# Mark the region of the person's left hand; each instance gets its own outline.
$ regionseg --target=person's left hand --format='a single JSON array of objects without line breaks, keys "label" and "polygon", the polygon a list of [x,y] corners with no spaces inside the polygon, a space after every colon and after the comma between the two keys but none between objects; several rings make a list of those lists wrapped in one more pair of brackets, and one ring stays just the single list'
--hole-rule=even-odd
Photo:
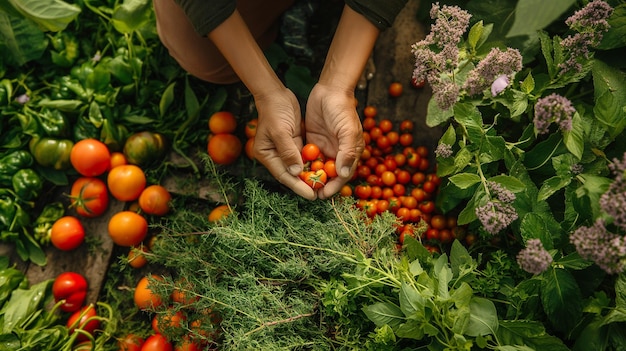
[{"label": "person's left hand", "polygon": [[352,177],[364,148],[363,131],[359,116],[356,109],[356,100],[353,92],[319,83],[313,87],[308,99],[305,118],[306,142],[317,144],[324,155],[328,158],[335,158],[338,176],[330,180],[325,186],[318,190],[317,196],[321,199],[328,198],[339,191]]}]

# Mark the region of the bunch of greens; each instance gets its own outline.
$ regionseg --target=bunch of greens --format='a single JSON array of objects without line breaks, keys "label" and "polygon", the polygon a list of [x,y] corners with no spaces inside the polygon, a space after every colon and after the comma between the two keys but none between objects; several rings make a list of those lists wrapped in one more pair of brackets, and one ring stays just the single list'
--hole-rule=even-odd
[{"label": "bunch of greens", "polygon": [[[475,247],[476,252],[487,254],[495,242],[526,272],[526,280],[517,279],[504,296],[507,305],[505,317],[540,323],[576,350],[610,350],[624,348],[626,339],[620,329],[626,321],[621,312],[624,303],[622,295],[626,243],[623,218],[624,129],[626,125],[626,77],[623,63],[616,59],[626,49],[624,26],[626,8],[623,3],[594,0],[572,7],[573,1],[545,4],[531,0],[483,2],[473,1],[463,6],[478,13],[478,19],[459,6],[434,4],[429,14],[433,20],[430,34],[411,48],[416,57],[415,78],[429,81],[433,92],[426,119],[429,125],[448,126],[437,146],[437,174],[445,180],[437,199],[439,208],[444,212],[457,211],[459,224],[480,235],[483,244]],[[500,20],[514,17],[513,23]],[[496,8],[496,14],[487,13]]]},{"label": "bunch of greens", "polygon": [[0,257],[0,342],[2,350],[39,351],[72,351],[79,335],[89,335],[86,341],[96,349],[101,349],[108,341],[116,327],[115,323],[107,323],[112,316],[112,312],[108,305],[103,303],[98,303],[98,309],[100,313],[108,312],[108,317],[96,316],[102,328],[96,338],[82,331],[81,327],[75,326],[73,333],[65,324],[65,317],[56,308],[63,302],[60,302],[50,307],[54,300],[51,288],[54,280],[46,280],[31,286],[23,273],[10,265],[8,257]]}]

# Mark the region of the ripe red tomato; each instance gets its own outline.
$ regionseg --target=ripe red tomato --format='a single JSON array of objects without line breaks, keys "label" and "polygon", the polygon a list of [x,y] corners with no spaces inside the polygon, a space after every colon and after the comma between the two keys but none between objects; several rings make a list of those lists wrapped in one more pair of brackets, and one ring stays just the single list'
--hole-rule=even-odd
[{"label": "ripe red tomato", "polygon": [[107,187],[104,181],[99,178],[93,177],[80,177],[74,181],[71,188],[70,195],[71,206],[73,207],[78,215],[85,217],[97,217],[102,215],[107,210],[109,202],[109,196]]},{"label": "ripe red tomato", "polygon": [[401,83],[397,82],[393,82],[389,85],[388,92],[391,97],[398,97],[401,95],[402,95],[403,90],[403,86]]},{"label": "ripe red tomato", "polygon": [[411,84],[413,88],[419,89],[423,88],[425,86],[426,82],[427,81],[423,80],[418,81],[414,76],[411,80]]},{"label": "ripe red tomato", "polygon": [[[97,317],[97,313],[96,308],[92,305],[88,305],[73,313],[69,318],[66,325],[71,335],[77,328],[89,334],[93,335],[96,330],[100,327],[100,322]],[[82,333],[79,333],[77,337],[77,341],[83,341],[88,340],[88,337]]]},{"label": "ripe red tomato", "polygon": [[412,143],[413,145],[413,135],[410,133],[402,133],[399,137],[399,138],[398,142],[403,146],[410,146]]},{"label": "ripe red tomato", "polygon": [[176,345],[174,350],[177,351],[201,351],[202,349],[198,342],[193,341],[191,337],[184,336]]},{"label": "ripe red tomato", "polygon": [[374,106],[369,105],[365,107],[363,111],[363,114],[366,118],[369,117],[373,118],[376,117],[377,113],[377,108]]},{"label": "ripe red tomato", "polygon": [[423,213],[427,214],[431,214],[435,209],[435,205],[433,201],[429,200],[427,201],[425,201],[419,204],[419,208]]},{"label": "ripe red tomato", "polygon": [[172,199],[170,192],[163,186],[156,184],[147,187],[142,191],[138,199],[138,204],[143,212],[150,215],[163,216],[170,211],[170,202]]},{"label": "ripe red tomato", "polygon": [[367,184],[360,184],[355,186],[354,192],[357,198],[365,200],[370,198],[372,191],[371,185]]},{"label": "ripe red tomato", "polygon": [[388,133],[392,130],[394,126],[392,121],[389,119],[386,118],[379,121],[378,126],[384,134]]},{"label": "ripe red tomato", "polygon": [[312,188],[317,189],[322,188],[326,183],[328,178],[326,172],[322,169],[315,171],[304,171],[300,173],[300,178]]},{"label": "ripe red tomato", "polygon": [[140,351],[143,344],[144,344],[144,339],[140,336],[132,333],[127,335],[122,339],[118,339],[118,351]]},{"label": "ripe red tomato", "polygon": [[375,127],[377,123],[375,118],[373,117],[365,117],[362,122],[362,126],[363,130],[368,131]]},{"label": "ripe red tomato", "polygon": [[123,201],[136,201],[146,186],[147,181],[144,171],[139,166],[132,164],[118,166],[110,170],[107,177],[107,186],[112,196],[118,200]]},{"label": "ripe red tomato", "polygon": [[434,182],[430,181],[425,181],[422,185],[423,190],[428,193],[434,193],[437,188],[437,187]]},{"label": "ripe red tomato", "polygon": [[65,312],[74,312],[80,309],[83,305],[86,298],[88,287],[87,281],[81,274],[73,272],[63,272],[56,277],[52,286],[52,290],[55,302],[59,302],[61,300],[66,300],[60,307],[61,310]]},{"label": "ripe red tomato", "polygon": [[413,131],[414,127],[414,123],[412,120],[406,119],[402,121],[401,121],[399,129],[400,129],[400,133],[410,133]]},{"label": "ripe red tomato", "polygon": [[237,121],[233,113],[226,111],[218,111],[211,115],[208,122],[209,128],[212,134],[227,133],[233,133],[236,129],[237,125]]},{"label": "ripe red tomato", "polygon": [[234,163],[238,158],[240,156],[243,149],[243,145],[240,139],[236,135],[228,133],[222,133],[220,134],[215,134],[211,136],[208,142],[207,151],[212,160],[217,164],[224,165],[228,165]]},{"label": "ripe red tomato", "polygon": [[231,213],[231,209],[228,204],[223,204],[217,206],[211,210],[208,216],[209,223],[210,222],[216,222],[227,216]]},{"label": "ripe red tomato", "polygon": [[168,341],[166,337],[159,333],[155,333],[147,338],[142,346],[141,351],[173,351],[173,344]]},{"label": "ripe red tomato", "polygon": [[436,214],[431,217],[430,224],[432,228],[436,229],[441,230],[446,228],[446,217],[440,214]]},{"label": "ripe red tomato", "polygon": [[111,154],[106,144],[96,139],[90,138],[81,140],[75,143],[70,152],[70,161],[75,170],[80,174],[84,176],[92,177],[101,175],[110,168],[110,160]]},{"label": "ripe red tomato", "polygon": [[309,144],[304,145],[301,151],[302,160],[305,162],[312,161],[316,160],[320,156],[321,152],[319,146],[316,146],[318,145],[311,143],[307,143]]},{"label": "ripe red tomato", "polygon": [[53,245],[60,250],[67,251],[75,249],[83,243],[85,236],[85,230],[80,220],[73,216],[65,216],[60,218],[52,225],[51,230],[50,238]]},{"label": "ripe red tomato", "polygon": [[454,239],[453,234],[451,230],[446,228],[447,229],[441,229],[439,232],[440,239],[439,237],[439,239],[442,243],[446,244],[451,243]]},{"label": "ripe red tomato", "polygon": [[387,186],[392,187],[396,184],[396,175],[391,171],[387,170],[382,173],[381,176],[382,183]]}]

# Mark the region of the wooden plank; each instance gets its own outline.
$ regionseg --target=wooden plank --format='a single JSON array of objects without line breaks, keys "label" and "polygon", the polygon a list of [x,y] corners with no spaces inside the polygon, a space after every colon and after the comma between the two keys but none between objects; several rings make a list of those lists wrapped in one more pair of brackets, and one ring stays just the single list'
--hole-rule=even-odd
[{"label": "wooden plank", "polygon": [[[443,131],[438,127],[434,128],[428,127],[425,122],[428,102],[432,93],[427,87],[422,89],[413,89],[410,82],[415,62],[414,56],[411,52],[411,45],[425,38],[425,28],[417,19],[417,14],[420,4],[420,0],[409,0],[407,4],[399,14],[392,27],[382,32],[376,44],[373,55],[376,72],[368,85],[367,100],[368,104],[377,107],[379,118],[388,118],[397,123],[405,119],[414,120],[415,126],[414,136],[416,145],[435,146]],[[395,98],[391,98],[388,93],[388,87],[393,82],[401,82],[404,87],[402,96]]]}]

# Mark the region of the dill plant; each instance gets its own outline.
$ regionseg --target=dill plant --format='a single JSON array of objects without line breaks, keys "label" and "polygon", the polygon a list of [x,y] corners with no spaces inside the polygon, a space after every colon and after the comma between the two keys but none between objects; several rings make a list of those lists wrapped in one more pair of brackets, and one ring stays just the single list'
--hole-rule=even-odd
[{"label": "dill plant", "polygon": [[[211,223],[199,209],[192,206],[180,208],[159,225],[159,235],[150,260],[164,267],[168,273],[163,281],[153,281],[160,296],[169,296],[175,287],[182,288],[197,299],[189,305],[174,304],[172,308],[190,311],[208,311],[219,316],[219,325],[212,325],[210,316],[204,315],[208,333],[219,329],[219,350],[327,350],[341,347],[333,336],[341,326],[322,306],[321,290],[328,280],[353,270],[358,257],[371,255],[382,248],[395,249],[394,229],[397,219],[392,215],[369,220],[364,213],[354,207],[352,199],[336,199],[332,201],[308,201],[293,195],[268,191],[258,180],[244,179],[238,188],[242,190],[236,203],[229,203],[233,212],[218,223]],[[217,173],[209,161],[209,175],[220,189],[232,188],[231,179]],[[372,330],[372,326],[362,315],[359,323]],[[353,339],[364,338],[359,326]]]}]

